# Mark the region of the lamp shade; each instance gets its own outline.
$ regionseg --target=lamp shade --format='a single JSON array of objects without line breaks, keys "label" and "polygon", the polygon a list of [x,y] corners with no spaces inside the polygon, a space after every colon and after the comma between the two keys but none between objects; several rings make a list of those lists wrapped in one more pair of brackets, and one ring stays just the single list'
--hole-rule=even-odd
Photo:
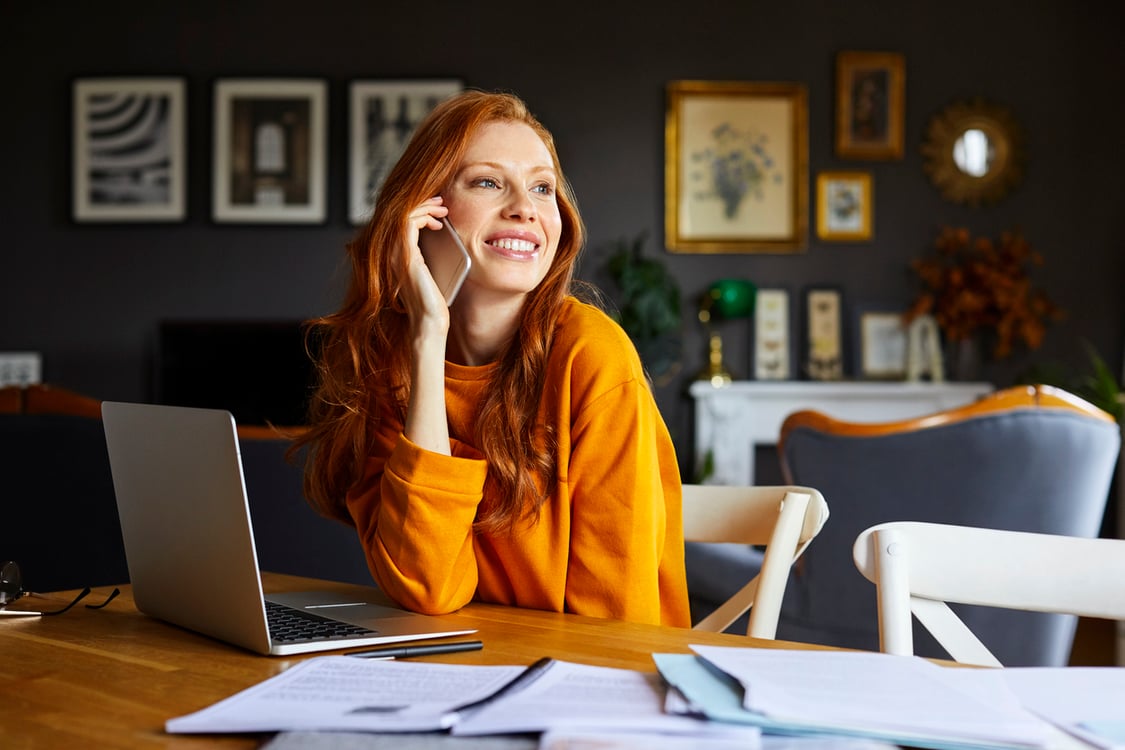
[{"label": "lamp shade", "polygon": [[711,284],[704,296],[701,309],[709,310],[714,317],[725,319],[747,318],[752,316],[754,312],[756,295],[756,287],[751,281],[740,279],[720,279]]}]

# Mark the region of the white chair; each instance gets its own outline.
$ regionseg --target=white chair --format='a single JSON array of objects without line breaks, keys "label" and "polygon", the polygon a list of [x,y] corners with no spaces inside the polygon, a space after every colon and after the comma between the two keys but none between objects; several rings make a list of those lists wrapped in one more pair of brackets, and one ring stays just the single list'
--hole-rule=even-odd
[{"label": "white chair", "polygon": [[1075,537],[918,522],[890,522],[868,528],[856,538],[852,556],[859,571],[876,585],[881,651],[906,656],[913,653],[912,613],[955,661],[986,666],[1004,666],[968,628],[945,602],[1120,620],[1125,618],[1125,540]]},{"label": "white chair", "polygon": [[751,487],[684,484],[683,489],[683,516],[685,541],[766,546],[760,572],[724,603],[695,625],[694,629],[722,632],[749,609],[750,613],[747,635],[759,638],[774,639],[781,605],[791,566],[821,529],[828,516],[828,508],[822,495],[815,489],[791,486],[773,486]]}]

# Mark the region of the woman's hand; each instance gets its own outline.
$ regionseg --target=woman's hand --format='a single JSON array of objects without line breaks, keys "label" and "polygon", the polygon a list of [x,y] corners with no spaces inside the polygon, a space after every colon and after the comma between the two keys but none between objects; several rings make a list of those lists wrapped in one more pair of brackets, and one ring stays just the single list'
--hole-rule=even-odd
[{"label": "woman's hand", "polygon": [[426,265],[419,247],[420,232],[441,230],[442,225],[439,219],[447,215],[448,211],[439,195],[422,203],[411,212],[403,239],[408,255],[407,277],[402,285],[400,295],[410,321],[412,339],[411,386],[404,427],[404,435],[417,445],[427,450],[447,455],[451,453],[444,392],[445,355],[449,328],[449,309],[439,287]]},{"label": "woman's hand", "polygon": [[443,205],[441,195],[428,200],[414,209],[410,215],[403,240],[408,256],[407,277],[401,289],[401,298],[410,320],[416,338],[426,336],[431,333],[447,334],[449,322],[449,312],[441,291],[425,263],[421,253],[419,240],[422,232],[442,230],[440,219],[448,214],[448,209]]}]

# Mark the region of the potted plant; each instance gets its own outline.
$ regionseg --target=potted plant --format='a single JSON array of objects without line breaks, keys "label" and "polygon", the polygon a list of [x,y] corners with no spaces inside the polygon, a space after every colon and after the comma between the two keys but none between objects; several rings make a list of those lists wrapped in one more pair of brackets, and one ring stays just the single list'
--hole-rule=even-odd
[{"label": "potted plant", "polygon": [[1035,287],[1030,276],[1030,266],[1042,266],[1044,260],[1018,231],[1003,232],[997,241],[986,237],[973,238],[967,229],[945,227],[935,242],[936,256],[914,260],[911,265],[922,287],[906,316],[906,323],[923,314],[933,314],[943,334],[956,372],[956,360],[967,353],[975,357],[975,348],[988,341],[992,357],[999,360],[1008,357],[1019,344],[1032,351],[1041,345],[1049,323],[1066,315],[1042,289]]},{"label": "potted plant", "polygon": [[643,231],[632,239],[620,238],[611,244],[611,253],[605,265],[619,292],[617,308],[614,316],[632,340],[648,372],[658,383],[670,380],[678,371],[681,363],[682,345],[681,329],[682,325],[680,292],[678,284],[659,260],[645,257],[642,251],[648,234]]}]

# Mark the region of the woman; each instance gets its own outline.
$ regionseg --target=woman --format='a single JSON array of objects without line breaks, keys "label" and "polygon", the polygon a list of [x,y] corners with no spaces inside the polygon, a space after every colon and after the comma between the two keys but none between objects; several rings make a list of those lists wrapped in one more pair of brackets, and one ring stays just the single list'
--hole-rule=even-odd
[{"label": "woman", "polygon": [[[353,275],[341,310],[314,323],[321,380],[311,406],[311,429],[299,442],[311,449],[305,479],[307,497],[323,513],[355,525],[377,584],[402,607],[433,614],[453,611],[472,600],[678,626],[689,626],[683,556],[680,479],[671,439],[658,411],[635,350],[621,328],[596,308],[571,296],[575,264],[585,231],[563,176],[551,136],[514,95],[468,91],[439,105],[422,124],[384,183],[372,219],[348,248]],[[472,256],[472,270],[449,308],[418,250],[420,234],[439,230],[447,217]]]}]

